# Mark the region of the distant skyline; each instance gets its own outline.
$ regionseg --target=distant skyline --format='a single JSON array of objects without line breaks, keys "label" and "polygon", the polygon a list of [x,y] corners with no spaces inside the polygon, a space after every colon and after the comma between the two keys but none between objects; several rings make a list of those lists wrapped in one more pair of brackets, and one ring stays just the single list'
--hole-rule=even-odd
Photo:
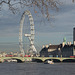
[{"label": "distant skyline", "polygon": [[[42,45],[51,44],[59,44],[63,42],[63,38],[66,37],[66,41],[69,42],[71,41],[73,44],[73,29],[75,26],[75,3],[71,3],[73,2],[70,0],[60,0],[64,3],[63,4],[59,6],[59,10],[58,12],[54,11],[51,11],[52,19],[51,18],[49,22],[46,18],[44,18],[40,12],[38,14],[34,13],[34,11],[28,8],[27,7],[21,10],[21,12],[19,12],[19,13],[15,15],[9,10],[8,9],[7,5],[3,6],[2,11],[0,11],[0,51],[7,51],[5,52],[10,51],[19,51],[19,34],[20,20],[23,12],[28,9],[32,13],[34,21],[35,27],[35,46],[39,52],[40,49],[41,51]],[[25,45],[25,50],[27,49]],[[27,22],[25,21],[26,22],[25,25],[28,21]],[[25,39],[24,40],[25,42]]]}]

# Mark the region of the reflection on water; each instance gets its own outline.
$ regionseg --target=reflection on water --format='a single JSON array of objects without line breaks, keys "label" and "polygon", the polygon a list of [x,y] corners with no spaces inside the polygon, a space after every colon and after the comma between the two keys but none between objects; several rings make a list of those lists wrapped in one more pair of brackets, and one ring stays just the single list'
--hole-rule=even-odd
[{"label": "reflection on water", "polygon": [[0,63],[0,75],[75,75],[75,63],[59,63],[51,64],[37,63],[16,63],[12,62],[10,63]]}]

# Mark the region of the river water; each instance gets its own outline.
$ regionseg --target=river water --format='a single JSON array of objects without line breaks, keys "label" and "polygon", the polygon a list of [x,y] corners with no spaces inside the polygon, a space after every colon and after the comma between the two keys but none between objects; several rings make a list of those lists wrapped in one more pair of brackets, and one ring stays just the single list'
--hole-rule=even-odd
[{"label": "river water", "polygon": [[75,75],[75,63],[59,63],[51,64],[37,63],[17,63],[13,62],[9,63],[5,62],[6,63],[0,63],[0,75]]}]

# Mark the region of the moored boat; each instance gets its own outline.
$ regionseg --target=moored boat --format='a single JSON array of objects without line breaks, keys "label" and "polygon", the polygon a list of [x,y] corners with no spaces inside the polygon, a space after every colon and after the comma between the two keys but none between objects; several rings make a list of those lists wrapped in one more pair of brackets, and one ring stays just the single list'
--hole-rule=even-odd
[{"label": "moored boat", "polygon": [[43,64],[53,64],[55,63],[51,60],[52,61],[48,60]]}]

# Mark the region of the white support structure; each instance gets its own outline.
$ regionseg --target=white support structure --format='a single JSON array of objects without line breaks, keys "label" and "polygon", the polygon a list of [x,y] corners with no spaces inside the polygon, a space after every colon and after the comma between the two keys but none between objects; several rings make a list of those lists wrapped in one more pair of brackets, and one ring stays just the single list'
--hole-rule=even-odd
[{"label": "white support structure", "polygon": [[22,38],[23,26],[24,21],[25,17],[25,15],[28,15],[30,23],[30,34],[25,34],[25,36],[29,38],[30,44],[30,49],[28,50],[35,52],[36,53],[37,52],[35,47],[34,44],[34,37],[35,33],[34,28],[34,23],[33,18],[30,12],[31,11],[26,10],[26,12],[25,10],[21,18],[20,25],[19,36],[19,40],[20,50],[24,57],[24,55],[25,55],[23,47],[23,42]]}]

